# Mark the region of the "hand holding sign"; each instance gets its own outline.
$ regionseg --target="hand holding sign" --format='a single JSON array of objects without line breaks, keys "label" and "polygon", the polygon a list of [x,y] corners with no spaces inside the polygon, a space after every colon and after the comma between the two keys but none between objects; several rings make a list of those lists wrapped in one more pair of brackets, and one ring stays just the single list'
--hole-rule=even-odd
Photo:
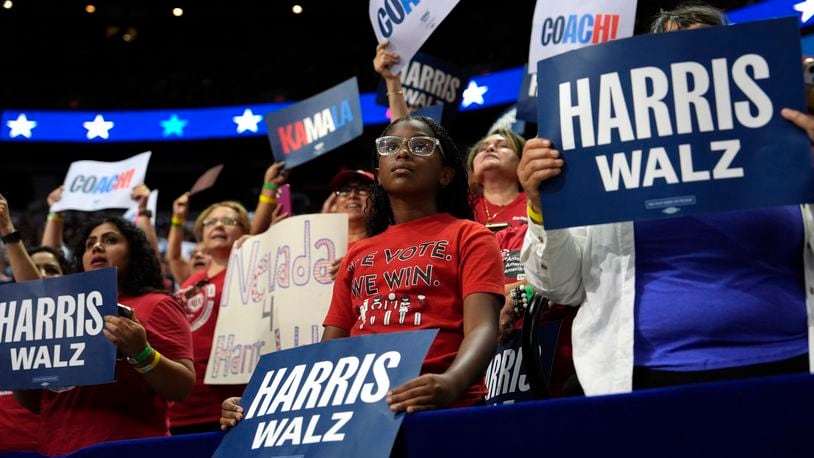
[{"label": "hand holding sign", "polygon": [[461,386],[450,375],[446,374],[424,374],[388,392],[387,401],[392,412],[399,412],[404,411],[411,413],[443,407],[457,400],[466,388]]},{"label": "hand holding sign", "polygon": [[189,202],[190,192],[186,192],[178,197],[173,203],[173,217],[180,221],[184,221],[186,219],[188,208]]},{"label": "hand holding sign", "polygon": [[47,203],[49,208],[59,201],[61,199],[64,189],[64,185],[62,185],[50,192],[47,198]]},{"label": "hand holding sign", "polygon": [[376,54],[373,61],[374,70],[385,79],[392,79],[400,77],[398,72],[394,74],[391,70],[392,66],[400,62],[400,58],[399,54],[391,50],[387,49],[390,43],[390,40],[384,40],[377,45],[376,50]]},{"label": "hand holding sign", "polygon": [[813,145],[814,143],[814,117],[793,109],[787,108],[781,109],[781,116],[785,119],[791,122],[800,128],[805,131]]},{"label": "hand holding sign", "polygon": [[243,417],[243,409],[240,405],[241,397],[230,397],[223,401],[222,406],[221,418],[219,419],[221,430],[226,431],[235,426]]},{"label": "hand holding sign", "polygon": [[147,346],[146,332],[144,328],[135,316],[135,311],[133,311],[132,319],[109,315],[105,316],[105,324],[104,333],[105,337],[119,349],[121,353],[128,357],[134,357],[141,353]]},{"label": "hand holding sign", "polygon": [[520,162],[518,166],[518,178],[534,210],[540,214],[540,199],[539,188],[541,183],[550,178],[560,174],[564,165],[559,153],[548,139],[534,138],[527,141],[524,147]]}]

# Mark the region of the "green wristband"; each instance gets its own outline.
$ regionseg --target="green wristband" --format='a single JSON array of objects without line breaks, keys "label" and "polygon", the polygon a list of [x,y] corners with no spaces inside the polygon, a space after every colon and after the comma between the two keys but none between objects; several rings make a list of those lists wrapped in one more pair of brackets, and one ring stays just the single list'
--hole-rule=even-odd
[{"label": "green wristband", "polygon": [[280,187],[275,183],[271,182],[264,182],[263,187],[263,189],[274,191]]},{"label": "green wristband", "polygon": [[134,365],[138,365],[142,364],[147,361],[154,351],[151,346],[147,344],[143,351],[136,356],[132,358],[128,358],[128,362]]}]

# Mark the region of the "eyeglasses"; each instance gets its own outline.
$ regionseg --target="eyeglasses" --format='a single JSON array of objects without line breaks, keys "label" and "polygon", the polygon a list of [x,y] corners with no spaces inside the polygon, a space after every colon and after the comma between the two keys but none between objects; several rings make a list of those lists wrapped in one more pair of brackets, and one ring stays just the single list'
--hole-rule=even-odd
[{"label": "eyeglasses", "polygon": [[206,229],[215,225],[219,222],[225,226],[235,226],[238,224],[238,220],[234,218],[230,217],[222,217],[218,218],[213,218],[205,219],[202,224]]},{"label": "eyeglasses", "polygon": [[440,142],[437,138],[421,136],[406,138],[398,136],[384,136],[376,139],[376,146],[378,154],[382,156],[390,156],[398,153],[402,148],[406,141],[408,149],[413,155],[424,157],[430,156],[437,146],[443,156],[443,151],[440,147]]},{"label": "eyeglasses", "polygon": [[340,197],[349,197],[354,190],[358,196],[362,197],[366,197],[370,195],[371,191],[370,186],[342,186],[335,191],[336,195]]}]

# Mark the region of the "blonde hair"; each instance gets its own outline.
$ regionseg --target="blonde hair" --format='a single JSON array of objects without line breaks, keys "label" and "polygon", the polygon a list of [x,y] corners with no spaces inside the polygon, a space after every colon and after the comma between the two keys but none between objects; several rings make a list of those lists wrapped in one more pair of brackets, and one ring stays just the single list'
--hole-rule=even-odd
[{"label": "blonde hair", "polygon": [[236,201],[223,201],[221,202],[213,203],[200,213],[195,222],[194,229],[194,234],[197,241],[202,241],[203,227],[203,223],[212,211],[219,207],[227,207],[238,213],[238,224],[246,235],[250,233],[250,224],[247,210],[242,204]]}]

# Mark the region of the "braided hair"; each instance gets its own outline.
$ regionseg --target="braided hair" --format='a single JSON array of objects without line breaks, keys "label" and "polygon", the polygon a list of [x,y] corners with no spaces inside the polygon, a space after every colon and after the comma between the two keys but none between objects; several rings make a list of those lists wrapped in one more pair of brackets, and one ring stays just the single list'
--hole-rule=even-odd
[{"label": "braided hair", "polygon": [[[459,219],[474,219],[470,199],[467,170],[464,164],[464,159],[446,129],[428,117],[422,116],[407,116],[392,121],[384,130],[380,136],[388,135],[395,125],[402,122],[417,121],[427,126],[440,143],[443,165],[454,169],[454,178],[436,195],[436,201],[439,212],[446,212]],[[368,207],[367,224],[368,236],[373,236],[384,232],[388,226],[395,223],[393,214],[388,195],[377,178],[373,184]],[[373,163],[374,170],[379,167],[379,153],[374,148]]]}]

